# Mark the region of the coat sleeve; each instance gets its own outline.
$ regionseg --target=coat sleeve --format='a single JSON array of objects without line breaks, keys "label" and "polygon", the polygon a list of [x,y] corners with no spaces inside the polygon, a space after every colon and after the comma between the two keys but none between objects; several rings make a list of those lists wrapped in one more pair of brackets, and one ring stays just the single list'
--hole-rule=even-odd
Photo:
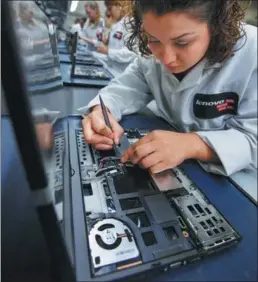
[{"label": "coat sleeve", "polygon": [[135,57],[136,57],[136,54],[128,49],[128,48],[124,46],[123,48],[119,49],[109,49],[108,54],[108,56],[110,59],[119,63],[128,63],[132,62]]},{"label": "coat sleeve", "polygon": [[148,104],[153,98],[146,81],[141,67],[140,58],[136,58],[135,61],[128,66],[124,73],[112,80],[109,85],[100,90],[99,94],[85,107],[79,108],[78,111],[83,115],[87,114],[90,108],[96,105],[100,104],[99,99],[100,94],[105,104],[118,121],[121,119],[123,115],[126,115],[134,113],[140,110],[144,106]]},{"label": "coat sleeve", "polygon": [[230,118],[227,122],[225,130],[196,132],[215,152],[219,159],[219,164],[206,163],[200,162],[204,169],[211,172],[228,176],[243,169],[257,169],[257,66],[251,75],[244,93],[238,105],[238,114]]}]

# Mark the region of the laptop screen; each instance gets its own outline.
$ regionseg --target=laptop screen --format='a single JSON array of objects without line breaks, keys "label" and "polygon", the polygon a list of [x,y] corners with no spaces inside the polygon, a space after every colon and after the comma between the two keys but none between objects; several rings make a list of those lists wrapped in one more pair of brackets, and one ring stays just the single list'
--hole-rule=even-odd
[{"label": "laptop screen", "polygon": [[[63,86],[57,44],[56,28],[38,6],[33,1],[10,1],[10,9],[12,20],[12,24],[17,45],[16,47],[19,54],[21,67],[25,89],[25,95],[28,99],[30,109],[35,127],[35,131],[43,163],[45,173],[48,181],[48,185],[52,193],[58,218],[62,224],[63,217],[63,191],[62,187],[63,163],[63,155],[65,143],[64,136],[55,134],[53,129],[58,119],[66,113],[59,111],[60,107],[56,100],[62,96],[63,104],[67,103],[63,96]],[[56,186],[57,182],[61,185]]]}]

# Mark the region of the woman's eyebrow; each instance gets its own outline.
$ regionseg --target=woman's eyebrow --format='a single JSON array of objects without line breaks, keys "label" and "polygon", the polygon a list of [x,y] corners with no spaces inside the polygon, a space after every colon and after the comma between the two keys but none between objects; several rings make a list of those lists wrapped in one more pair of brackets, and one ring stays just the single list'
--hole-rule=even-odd
[{"label": "woman's eyebrow", "polygon": [[[189,35],[195,34],[195,32],[187,32],[189,33],[184,33],[176,37],[169,39],[172,40],[176,40],[182,37]],[[146,31],[145,32],[146,34],[151,37],[157,40],[159,39],[157,39]]]},{"label": "woman's eyebrow", "polygon": [[181,35],[170,39],[171,40],[176,40],[180,38],[188,35],[192,35],[196,33],[194,32],[187,32],[189,33],[185,33]]}]

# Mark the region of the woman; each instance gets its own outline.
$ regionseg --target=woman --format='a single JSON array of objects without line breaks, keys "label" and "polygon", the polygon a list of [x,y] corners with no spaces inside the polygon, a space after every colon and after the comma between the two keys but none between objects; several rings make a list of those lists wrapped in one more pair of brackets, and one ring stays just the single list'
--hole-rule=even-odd
[{"label": "woman", "polygon": [[166,169],[175,167],[187,159],[197,159],[207,171],[224,175],[230,175],[243,169],[257,169],[257,27],[243,24],[244,12],[239,1],[169,0],[165,1],[157,0],[142,1],[136,0],[133,10],[133,17],[130,22],[131,32],[128,45],[131,49],[135,42],[139,42],[138,47],[143,57],[137,58],[122,75],[117,78],[99,92],[108,108],[113,132],[105,125],[98,97],[92,100],[87,107],[91,112],[83,119],[83,128],[86,141],[92,144],[98,149],[111,149],[113,142],[118,143],[123,131],[118,122],[122,116],[136,112],[154,97],[156,101],[159,115],[171,124],[176,126],[180,133],[168,131],[154,131],[144,137],[129,148],[122,157],[122,161],[131,160],[134,164],[138,163],[153,173],[157,173]]},{"label": "woman", "polygon": [[100,9],[98,3],[95,1],[90,1],[85,4],[85,11],[87,15],[88,18],[82,30],[83,31],[79,33],[79,37],[85,42],[91,45],[91,49],[95,50],[95,48],[99,40],[98,41],[98,36],[99,32],[103,29],[104,23],[102,16],[101,18]]},{"label": "woman", "polygon": [[47,54],[52,54],[52,51],[49,36],[50,31],[44,18],[45,17],[41,18],[41,14],[35,14],[35,7],[37,7],[35,3],[30,1],[16,1],[14,5],[15,5],[17,14],[16,28],[17,28],[24,54],[26,54],[26,63],[32,67],[38,59],[42,57]]},{"label": "woman", "polygon": [[113,21],[112,27],[109,36],[108,45],[102,44],[97,48],[97,52],[106,55],[97,57],[101,59],[105,66],[111,71],[114,76],[121,74],[125,69],[135,58],[135,54],[128,49],[125,45],[125,39],[127,35],[127,32],[125,28],[125,24],[129,10],[130,5],[132,1],[123,1],[109,0],[105,0],[105,4],[107,8],[107,10],[111,17]]}]

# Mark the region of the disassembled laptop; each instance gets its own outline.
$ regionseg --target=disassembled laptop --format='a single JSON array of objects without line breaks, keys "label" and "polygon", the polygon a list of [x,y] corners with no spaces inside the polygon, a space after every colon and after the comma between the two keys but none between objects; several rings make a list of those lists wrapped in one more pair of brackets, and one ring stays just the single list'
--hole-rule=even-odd
[{"label": "disassembled laptop", "polygon": [[[80,164],[81,184],[85,213],[88,243],[91,266],[92,278],[109,274],[116,271],[131,268],[137,265],[158,261],[164,258],[174,256],[179,258],[181,253],[185,253],[184,259],[180,259],[167,267],[179,266],[200,258],[228,246],[233,245],[240,239],[240,235],[234,230],[226,220],[207,199],[200,190],[188,177],[183,170],[179,167],[154,175],[136,165],[129,163],[122,164],[114,151],[97,151],[91,146],[85,143],[82,130],[75,130],[78,152],[78,160]],[[126,131],[121,143],[121,151],[149,132],[145,130],[131,129]],[[63,188],[60,182],[60,167],[57,165],[55,188],[56,204],[60,204],[59,188]],[[56,135],[56,147],[63,143],[61,135]],[[60,161],[59,150],[56,150],[58,161]],[[186,253],[194,250],[195,256]]]}]

